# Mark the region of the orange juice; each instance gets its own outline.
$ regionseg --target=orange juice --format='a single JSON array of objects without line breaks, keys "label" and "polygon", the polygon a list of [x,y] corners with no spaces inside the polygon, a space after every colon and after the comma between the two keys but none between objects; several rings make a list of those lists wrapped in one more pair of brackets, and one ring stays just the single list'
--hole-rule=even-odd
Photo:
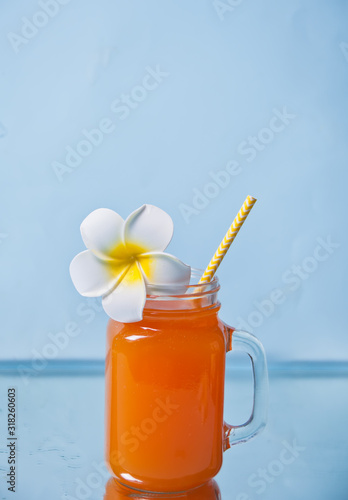
[{"label": "orange juice", "polygon": [[223,409],[226,343],[223,324],[217,316],[220,305],[216,302],[208,305],[199,300],[186,299],[174,301],[153,303],[150,299],[145,307],[143,321],[125,324],[110,320],[107,333],[106,378],[106,460],[111,473],[123,483],[134,488],[147,491],[178,492],[199,486],[214,477],[221,467],[224,441]]}]

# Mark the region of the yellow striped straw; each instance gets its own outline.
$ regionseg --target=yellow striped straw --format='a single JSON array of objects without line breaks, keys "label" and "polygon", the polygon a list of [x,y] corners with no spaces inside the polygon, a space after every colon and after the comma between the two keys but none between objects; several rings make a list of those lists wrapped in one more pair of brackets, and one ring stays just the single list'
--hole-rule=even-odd
[{"label": "yellow striped straw", "polygon": [[209,263],[200,280],[199,283],[207,283],[211,281],[215,273],[233,241],[241,228],[247,217],[252,208],[257,200],[248,195],[232,224],[223,239],[210,262]]}]

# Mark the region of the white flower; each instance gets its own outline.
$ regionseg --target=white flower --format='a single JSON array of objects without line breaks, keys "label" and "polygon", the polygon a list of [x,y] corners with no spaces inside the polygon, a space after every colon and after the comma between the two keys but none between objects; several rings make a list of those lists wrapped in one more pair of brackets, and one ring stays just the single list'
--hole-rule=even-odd
[{"label": "white flower", "polygon": [[115,212],[109,209],[97,209],[87,216],[81,225],[81,236],[88,250],[81,252],[73,259],[70,265],[70,274],[75,287],[81,295],[89,297],[103,296],[103,305],[105,312],[113,319],[124,323],[141,321],[146,298],[146,288],[149,284],[160,285],[164,284],[185,285],[189,283],[191,268],[175,257],[163,252],[170,242],[173,232],[173,223],[171,218],[166,212],[152,205],[144,205],[132,213],[125,221]]}]

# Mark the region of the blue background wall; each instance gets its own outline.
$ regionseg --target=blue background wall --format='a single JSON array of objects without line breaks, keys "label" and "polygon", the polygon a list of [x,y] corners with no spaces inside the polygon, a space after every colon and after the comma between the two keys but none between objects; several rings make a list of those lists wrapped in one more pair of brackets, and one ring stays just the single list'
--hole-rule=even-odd
[{"label": "blue background wall", "polygon": [[[342,0],[266,1],[203,2],[107,1],[40,2],[19,0],[0,3],[1,90],[0,107],[1,216],[0,221],[1,296],[1,358],[103,358],[106,320],[98,301],[83,299],[74,289],[68,273],[69,261],[84,247],[78,231],[82,219],[95,208],[110,207],[125,217],[144,202],[157,205],[171,213],[176,230],[169,251],[195,267],[204,268],[248,193],[259,200],[219,271],[223,320],[252,330],[264,343],[270,360],[347,360],[346,250],[347,236],[345,216],[347,173],[348,4]],[[99,144],[86,150],[75,168],[65,164],[68,150],[80,148],[85,132],[100,126],[101,119],[105,130]],[[138,90],[150,68],[164,73],[152,91]],[[124,111],[116,107],[123,93],[134,97]],[[223,188],[212,185],[214,175],[224,181]],[[51,347],[54,337],[61,347]]]}]

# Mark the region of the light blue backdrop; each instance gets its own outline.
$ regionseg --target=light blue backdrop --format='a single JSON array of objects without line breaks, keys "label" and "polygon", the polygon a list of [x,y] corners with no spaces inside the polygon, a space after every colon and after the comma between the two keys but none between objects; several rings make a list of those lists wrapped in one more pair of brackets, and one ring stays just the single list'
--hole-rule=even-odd
[{"label": "light blue backdrop", "polygon": [[[247,194],[259,200],[219,271],[223,320],[252,330],[265,344],[269,360],[347,360],[347,262],[346,199],[347,175],[348,3],[342,0],[222,1],[81,1],[19,0],[0,4],[1,87],[0,106],[1,211],[0,228],[1,285],[1,358],[103,358],[106,318],[97,301],[82,299],[74,289],[67,270],[71,259],[84,248],[78,228],[86,214],[99,207],[110,207],[125,217],[144,202],[157,205],[171,213],[176,230],[169,251],[195,267],[204,268]],[[95,146],[82,141],[98,126],[104,132],[94,133]]]}]

